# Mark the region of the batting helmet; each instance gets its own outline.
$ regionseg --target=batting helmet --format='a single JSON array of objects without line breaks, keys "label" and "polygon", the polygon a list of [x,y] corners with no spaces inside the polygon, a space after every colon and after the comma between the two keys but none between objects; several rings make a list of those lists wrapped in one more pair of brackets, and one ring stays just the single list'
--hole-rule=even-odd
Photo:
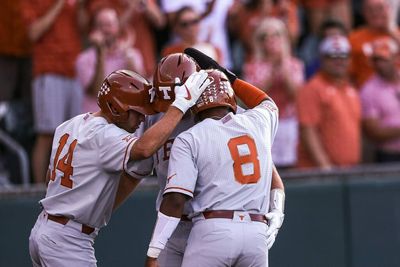
[{"label": "batting helmet", "polygon": [[[156,95],[154,105],[154,109],[159,112],[165,112],[175,99],[174,87],[177,85],[182,85],[192,73],[200,70],[200,68],[194,59],[187,55],[183,53],[174,53],[162,58],[155,71],[153,82],[154,87]],[[176,83],[176,78],[179,78],[179,84]]]},{"label": "batting helmet", "polygon": [[237,107],[234,92],[228,79],[226,75],[222,71],[215,69],[205,70],[208,74],[208,78],[212,81],[203,92],[200,96],[195,105],[190,109],[196,114],[207,109],[215,107],[225,106],[230,108],[236,114]]},{"label": "batting helmet", "polygon": [[106,77],[98,93],[98,104],[105,116],[113,122],[125,122],[128,118],[128,110],[134,110],[142,114],[147,115],[155,114],[156,113],[152,108],[150,104],[150,97],[152,86],[144,77],[134,72],[127,70],[116,70]]}]

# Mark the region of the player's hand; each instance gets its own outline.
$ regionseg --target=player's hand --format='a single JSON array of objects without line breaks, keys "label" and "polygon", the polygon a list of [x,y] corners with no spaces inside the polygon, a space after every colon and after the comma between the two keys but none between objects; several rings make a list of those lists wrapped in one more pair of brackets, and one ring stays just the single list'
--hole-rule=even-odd
[{"label": "player's hand", "polygon": [[202,69],[217,69],[225,73],[227,76],[231,84],[237,79],[237,77],[234,73],[227,69],[219,65],[215,60],[198,50],[194,48],[185,48],[184,53],[190,56],[195,59],[195,60],[199,65]]},{"label": "player's hand", "polygon": [[156,258],[149,257],[147,256],[145,264],[145,267],[159,267],[158,263]]},{"label": "player's hand", "polygon": [[[191,107],[195,104],[200,95],[211,82],[208,78],[208,74],[203,70],[198,71],[200,72],[195,72],[191,74],[183,85],[176,85],[174,89],[175,93],[175,100],[172,105],[179,109],[184,113]],[[178,77],[176,83],[179,83],[179,79]]]},{"label": "player's hand", "polygon": [[268,220],[269,227],[266,233],[267,237],[267,242],[268,250],[271,248],[275,241],[277,235],[280,228],[283,223],[284,218],[284,214],[280,210],[276,209],[271,211],[265,215]]}]

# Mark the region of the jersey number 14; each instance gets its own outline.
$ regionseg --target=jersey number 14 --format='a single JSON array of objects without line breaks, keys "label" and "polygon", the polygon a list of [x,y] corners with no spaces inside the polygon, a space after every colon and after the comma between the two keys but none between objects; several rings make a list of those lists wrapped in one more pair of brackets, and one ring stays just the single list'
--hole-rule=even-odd
[{"label": "jersey number 14", "polygon": [[[248,184],[257,183],[260,178],[260,164],[258,159],[258,155],[256,145],[254,139],[246,135],[236,137],[229,140],[228,145],[229,149],[233,162],[233,166],[234,174],[236,181],[242,184]],[[243,164],[249,164],[250,162],[253,166],[253,173],[248,175],[243,174],[242,167]],[[240,155],[239,150],[239,146],[244,145],[248,146],[249,153],[245,155]]]},{"label": "jersey number 14", "polygon": [[57,149],[56,154],[54,158],[53,167],[50,177],[50,180],[55,180],[56,174],[56,169],[62,172],[64,174],[61,178],[61,185],[62,185],[68,188],[72,188],[73,184],[73,182],[71,178],[70,178],[73,173],[72,161],[73,155],[74,150],[77,143],[77,139],[74,140],[70,145],[68,149],[68,151],[60,160],[59,158],[62,151],[69,137],[69,134],[65,134],[60,138],[59,143],[59,145]]}]

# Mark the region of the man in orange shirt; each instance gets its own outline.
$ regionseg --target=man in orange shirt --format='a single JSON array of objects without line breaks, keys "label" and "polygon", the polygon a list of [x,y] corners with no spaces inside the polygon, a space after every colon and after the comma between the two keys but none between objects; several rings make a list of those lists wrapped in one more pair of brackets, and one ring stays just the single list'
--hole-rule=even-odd
[{"label": "man in orange shirt", "polygon": [[362,87],[365,82],[371,77],[374,72],[370,63],[364,52],[364,47],[369,45],[375,40],[385,37],[391,37],[395,39],[399,42],[400,38],[400,33],[398,28],[396,25],[394,17],[391,13],[391,5],[389,0],[365,0],[363,8],[363,13],[366,25],[350,33],[349,38],[352,48],[350,74],[358,89]]},{"label": "man in orange shirt", "polygon": [[35,125],[37,136],[33,151],[32,165],[35,183],[44,183],[55,128],[64,121],[80,113],[81,109],[82,91],[75,79],[74,65],[77,55],[81,51],[80,36],[79,12],[84,0],[31,0],[22,2],[21,8],[28,31],[28,35],[33,44],[33,102]]},{"label": "man in orange shirt", "polygon": [[360,122],[361,109],[360,102],[357,92],[348,82],[347,77],[349,62],[350,45],[346,37],[340,36],[332,36],[324,39],[320,45],[321,63],[321,71],[314,76],[298,93],[297,104],[298,114],[300,129],[300,144],[298,150],[298,166],[304,168],[316,167],[324,169],[330,169],[336,166],[350,166],[360,163],[360,133],[361,129]]}]

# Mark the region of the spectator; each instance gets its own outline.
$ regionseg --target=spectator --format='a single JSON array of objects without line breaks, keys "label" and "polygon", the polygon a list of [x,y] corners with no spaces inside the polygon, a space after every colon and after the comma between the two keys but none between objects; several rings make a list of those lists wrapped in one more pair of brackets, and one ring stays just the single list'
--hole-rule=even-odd
[{"label": "spectator", "polygon": [[321,40],[329,36],[339,35],[346,36],[348,35],[345,25],[341,22],[335,19],[328,19],[323,21],[317,35],[308,35],[304,41],[299,49],[299,56],[304,62],[306,66],[305,74],[307,80],[312,76],[319,70],[320,64],[320,60],[319,54],[314,52],[317,51],[320,44]]},{"label": "spectator", "polygon": [[298,126],[295,108],[295,101],[298,88],[304,83],[304,76],[303,63],[291,55],[290,41],[286,27],[284,23],[278,19],[274,18],[265,18],[256,29],[254,35],[255,58],[244,66],[244,79],[265,91],[274,100],[278,107],[280,115],[278,132],[276,136],[272,150],[275,165],[278,167],[293,167],[296,163],[296,150],[298,138]]},{"label": "spectator", "polygon": [[76,64],[76,73],[79,81],[85,93],[83,104],[83,112],[94,111],[98,109],[97,102],[97,97],[98,89],[106,76],[112,72],[119,69],[128,69],[142,74],[144,73],[142,55],[135,49],[133,49],[131,43],[121,39],[121,30],[117,12],[111,8],[102,8],[95,14],[93,31],[90,34],[89,39],[93,45],[81,53],[78,57]]},{"label": "spectator", "polygon": [[230,30],[241,43],[244,50],[244,61],[247,61],[251,59],[254,53],[254,49],[252,39],[255,30],[262,20],[268,17],[277,17],[286,23],[286,26],[289,30],[289,36],[292,44],[296,43],[299,33],[298,29],[297,6],[292,3],[286,3],[287,1],[283,0],[279,0],[276,5],[272,0],[252,0],[244,2],[237,1],[235,5],[231,8],[229,18],[229,24]]},{"label": "spectator", "polygon": [[360,122],[361,110],[360,101],[357,92],[348,82],[348,73],[350,46],[347,38],[340,36],[332,36],[324,39],[320,45],[321,63],[321,70],[302,88],[298,91],[297,106],[300,128],[300,143],[298,153],[298,166],[303,168],[310,167],[316,167],[324,169],[329,169],[336,166],[350,166],[360,163],[360,157],[361,138],[360,134],[361,128]]},{"label": "spectator", "polygon": [[200,16],[195,10],[188,6],[184,6],[178,11],[175,16],[175,20],[173,23],[173,28],[177,36],[179,41],[170,45],[166,47],[162,50],[161,55],[164,57],[170,54],[177,53],[182,53],[186,47],[192,47],[196,48],[219,62],[222,60],[222,56],[220,50],[214,46],[210,43],[199,41],[200,20],[201,20]]},{"label": "spectator", "polygon": [[79,26],[78,6],[82,6],[77,1],[53,0],[31,0],[22,2],[21,10],[28,26],[29,37],[33,44],[33,72],[34,76],[33,87],[33,102],[35,125],[37,136],[33,151],[32,165],[35,183],[44,183],[55,128],[64,121],[80,113],[81,107],[82,92],[75,78],[74,64],[77,56],[81,49]]},{"label": "spectator", "polygon": [[377,144],[378,148],[375,159],[379,162],[400,161],[400,74],[397,65],[399,62],[399,46],[392,38],[376,39],[366,51],[371,61],[376,74],[365,83],[360,93],[363,111],[363,124],[366,135]]},{"label": "spectator", "polygon": [[366,56],[363,51],[363,47],[375,40],[384,37],[394,37],[398,42],[400,37],[398,28],[394,20],[394,16],[392,16],[391,8],[389,0],[365,0],[363,7],[363,13],[366,25],[350,33],[349,38],[352,48],[350,73],[358,89],[362,87],[365,81],[369,79],[373,73],[373,69]]},{"label": "spectator", "polygon": [[167,15],[170,25],[176,20],[176,13],[183,7],[188,6],[198,13],[201,19],[199,27],[199,32],[198,39],[203,42],[210,43],[221,52],[221,56],[220,63],[227,67],[231,67],[231,59],[226,26],[226,21],[229,9],[235,0],[198,0],[194,1],[190,0],[176,0],[172,1],[168,0],[160,0],[161,4],[164,11]]}]

